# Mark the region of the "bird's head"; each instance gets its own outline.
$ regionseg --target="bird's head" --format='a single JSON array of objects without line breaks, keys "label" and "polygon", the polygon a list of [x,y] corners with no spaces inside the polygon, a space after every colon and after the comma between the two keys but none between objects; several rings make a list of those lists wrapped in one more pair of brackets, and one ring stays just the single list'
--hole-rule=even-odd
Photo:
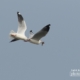
[{"label": "bird's head", "polygon": [[43,47],[44,42],[41,42],[41,43]]},{"label": "bird's head", "polygon": [[32,32],[32,30],[29,31]]}]

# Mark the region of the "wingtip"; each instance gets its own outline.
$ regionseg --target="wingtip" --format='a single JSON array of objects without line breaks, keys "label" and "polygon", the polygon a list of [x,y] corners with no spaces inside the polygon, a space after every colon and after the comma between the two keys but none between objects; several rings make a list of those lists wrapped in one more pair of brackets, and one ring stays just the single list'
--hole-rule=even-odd
[{"label": "wingtip", "polygon": [[50,24],[47,25],[48,27],[52,25]]},{"label": "wingtip", "polygon": [[19,16],[21,14],[18,10],[17,13]]},{"label": "wingtip", "polygon": [[22,15],[18,10],[17,12],[18,20],[20,22],[25,19],[23,17]]},{"label": "wingtip", "polygon": [[49,24],[45,26],[45,30],[48,31],[49,31],[51,24]]},{"label": "wingtip", "polygon": [[29,31],[32,32],[32,30]]},{"label": "wingtip", "polygon": [[50,28],[51,24],[49,24],[45,26],[48,28]]}]

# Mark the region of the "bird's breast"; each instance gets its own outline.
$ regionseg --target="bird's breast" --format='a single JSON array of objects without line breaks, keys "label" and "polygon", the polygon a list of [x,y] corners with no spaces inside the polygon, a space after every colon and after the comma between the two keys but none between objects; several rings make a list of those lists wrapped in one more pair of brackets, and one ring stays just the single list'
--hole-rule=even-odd
[{"label": "bird's breast", "polygon": [[23,40],[26,40],[28,38],[26,36],[19,34],[17,34],[16,38]]}]

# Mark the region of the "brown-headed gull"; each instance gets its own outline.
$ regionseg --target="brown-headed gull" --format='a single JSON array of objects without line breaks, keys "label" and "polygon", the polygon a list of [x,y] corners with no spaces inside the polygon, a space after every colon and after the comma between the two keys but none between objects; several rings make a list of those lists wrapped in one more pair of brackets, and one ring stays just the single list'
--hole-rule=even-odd
[{"label": "brown-headed gull", "polygon": [[14,38],[9,42],[13,42],[19,40],[25,40],[23,41],[27,40],[27,36],[26,38],[25,33],[27,29],[26,23],[23,17],[20,12],[17,12],[18,20],[18,28],[17,32],[14,32],[13,29],[10,33],[10,37]]},{"label": "brown-headed gull", "polygon": [[40,30],[40,31],[35,34],[34,35],[31,29],[30,31],[30,35],[29,39],[26,40],[26,42],[29,41],[30,43],[37,44],[42,44],[43,46],[44,42],[40,39],[45,36],[47,36],[45,35],[49,32],[50,28],[50,24],[47,25]]}]

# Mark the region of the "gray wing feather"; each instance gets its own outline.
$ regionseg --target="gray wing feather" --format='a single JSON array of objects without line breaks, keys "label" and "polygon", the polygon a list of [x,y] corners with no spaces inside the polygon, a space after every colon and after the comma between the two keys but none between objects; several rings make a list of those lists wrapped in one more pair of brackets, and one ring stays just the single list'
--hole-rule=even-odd
[{"label": "gray wing feather", "polygon": [[24,34],[25,34],[25,32],[27,28],[26,23],[22,15],[18,12],[17,11],[18,20],[19,24],[17,33]]},{"label": "gray wing feather", "polygon": [[49,24],[44,27],[32,37],[32,39],[39,40],[43,37],[48,33],[50,28],[50,24]]}]

